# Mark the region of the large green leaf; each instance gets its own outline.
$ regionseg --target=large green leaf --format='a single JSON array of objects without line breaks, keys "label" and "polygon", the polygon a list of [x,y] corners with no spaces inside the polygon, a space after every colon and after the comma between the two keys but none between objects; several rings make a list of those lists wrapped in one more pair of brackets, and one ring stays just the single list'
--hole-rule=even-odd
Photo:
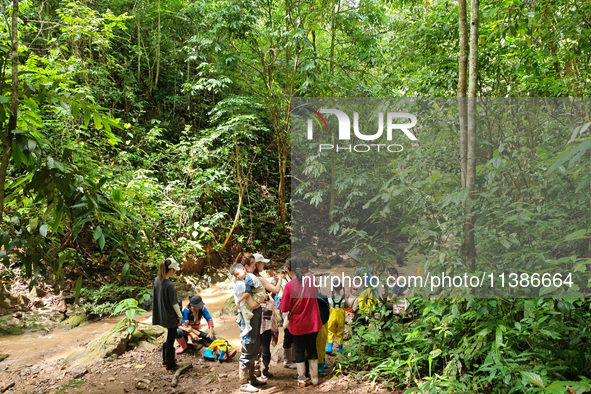
[{"label": "large green leaf", "polygon": [[[591,138],[587,138],[586,140],[575,146],[568,149],[562,153],[555,159],[553,163],[547,171],[547,174],[550,174],[558,168],[565,164],[567,160],[576,159],[580,155],[584,154],[587,150],[591,149]],[[571,161],[571,165],[573,164]]]}]

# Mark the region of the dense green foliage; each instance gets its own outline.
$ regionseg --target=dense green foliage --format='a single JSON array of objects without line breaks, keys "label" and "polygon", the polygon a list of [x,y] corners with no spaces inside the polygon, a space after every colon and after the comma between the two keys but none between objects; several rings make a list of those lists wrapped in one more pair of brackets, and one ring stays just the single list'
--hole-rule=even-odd
[{"label": "dense green foliage", "polygon": [[[92,314],[108,315],[122,298],[138,295],[133,286],[149,284],[162,257],[173,255],[185,263],[216,254],[225,262],[240,248],[268,253],[279,260],[289,254],[291,183],[314,211],[330,200],[307,188],[314,181],[327,179],[328,173],[310,160],[291,164],[288,144],[293,97],[454,97],[458,81],[458,10],[456,1],[372,0],[350,1],[138,0],[72,1],[52,0],[21,0],[18,20],[19,72],[17,129],[8,130],[11,74],[10,27],[11,3],[0,4],[4,18],[0,26],[0,118],[2,142],[12,137],[0,234],[1,279],[11,281],[19,267],[32,286],[41,274],[58,286],[75,283]],[[426,300],[413,300],[414,322],[402,327],[390,316],[361,331],[341,365],[350,370],[362,363],[368,377],[385,379],[397,387],[416,386],[429,391],[558,391],[552,382],[577,380],[579,392],[589,387],[589,302],[581,299]],[[540,125],[533,119],[504,112],[479,128],[475,231],[479,268],[517,261],[531,272],[552,267],[587,274],[591,260],[591,134],[589,100],[566,101],[565,110],[553,115],[553,121]],[[384,184],[371,183],[372,173],[332,180],[338,185],[330,229],[316,235],[323,253],[338,241],[365,248],[384,260],[400,253],[390,245],[402,242],[405,255],[420,255],[433,270],[446,260],[462,271],[461,238],[465,192],[461,187],[456,120],[421,137],[419,149],[408,150],[392,159],[390,177]],[[588,1],[481,1],[479,93],[481,97],[586,97],[591,95],[591,5]],[[391,224],[389,233],[365,231],[376,222]],[[495,113],[495,102],[481,100],[480,111]],[[351,224],[351,212],[362,213],[365,222]],[[442,105],[441,116],[454,114]]]},{"label": "dense green foliage", "polygon": [[565,393],[567,384],[580,393],[591,391],[591,380],[588,374],[590,333],[589,329],[590,309],[588,300],[570,299],[555,300],[541,299],[444,299],[438,300],[418,299],[413,301],[410,308],[415,311],[416,319],[412,324],[404,323],[390,312],[382,311],[382,317],[374,321],[370,328],[362,327],[348,349],[350,353],[341,363],[341,367],[357,371],[362,364],[367,377],[381,379],[396,387],[416,387],[420,389],[407,391],[437,393],[442,391],[455,392],[534,392]]},{"label": "dense green foliage", "polygon": [[[121,299],[131,300],[132,296],[135,300],[137,305],[138,301],[141,306],[149,306],[151,301],[151,289],[147,288],[137,288],[133,286],[122,286],[115,283],[108,283],[97,288],[85,288],[81,289],[81,294],[78,303],[87,310],[87,315],[94,317],[101,317],[108,316],[123,308]],[[132,301],[126,301],[126,306],[127,305]]]}]

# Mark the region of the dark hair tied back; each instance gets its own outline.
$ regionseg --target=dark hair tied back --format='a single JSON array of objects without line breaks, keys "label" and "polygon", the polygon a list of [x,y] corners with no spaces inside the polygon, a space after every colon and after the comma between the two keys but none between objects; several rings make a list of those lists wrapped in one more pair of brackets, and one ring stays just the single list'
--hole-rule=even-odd
[{"label": "dark hair tied back", "polygon": [[304,283],[302,281],[303,273],[302,269],[307,268],[309,267],[311,262],[309,259],[300,257],[291,257],[286,263],[286,265],[290,264],[291,266],[291,271],[294,272],[296,277],[300,283]]}]

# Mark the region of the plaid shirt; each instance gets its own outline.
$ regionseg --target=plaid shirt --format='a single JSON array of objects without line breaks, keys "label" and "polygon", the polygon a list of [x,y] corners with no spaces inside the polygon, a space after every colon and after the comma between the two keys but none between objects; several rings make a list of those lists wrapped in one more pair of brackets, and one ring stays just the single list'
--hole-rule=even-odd
[{"label": "plaid shirt", "polygon": [[266,331],[270,329],[273,333],[278,332],[278,325],[277,316],[275,312],[276,308],[274,301],[272,299],[268,299],[263,303],[261,304],[262,310],[262,319],[260,332],[261,334]]}]

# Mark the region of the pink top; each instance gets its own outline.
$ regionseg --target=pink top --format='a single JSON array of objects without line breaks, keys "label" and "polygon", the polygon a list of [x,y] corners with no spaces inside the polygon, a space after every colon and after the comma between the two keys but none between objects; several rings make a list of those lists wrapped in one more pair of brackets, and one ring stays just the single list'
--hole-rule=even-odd
[{"label": "pink top", "polygon": [[[318,332],[322,327],[322,323],[318,306],[317,295],[317,289],[313,285],[313,276],[308,274],[302,278],[309,278],[302,281],[306,284],[301,300],[290,315],[288,327],[290,333],[294,335],[302,335],[314,332]],[[296,303],[302,292],[302,288],[300,282],[295,278],[286,284],[280,306],[282,312],[289,312]]]}]

